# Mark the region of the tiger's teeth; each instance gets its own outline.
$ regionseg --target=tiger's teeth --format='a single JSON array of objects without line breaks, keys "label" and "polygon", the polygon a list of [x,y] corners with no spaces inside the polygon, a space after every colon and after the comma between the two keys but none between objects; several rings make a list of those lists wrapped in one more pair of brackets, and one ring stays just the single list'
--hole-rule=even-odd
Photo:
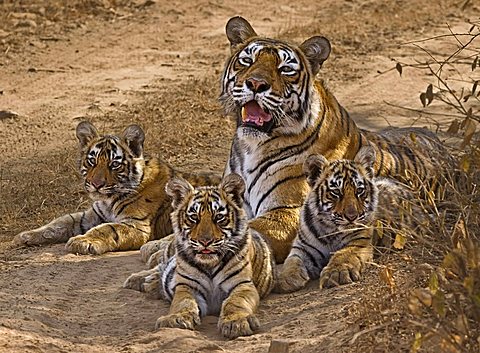
[{"label": "tiger's teeth", "polygon": [[247,115],[245,107],[242,107],[241,111],[242,121],[246,121]]}]

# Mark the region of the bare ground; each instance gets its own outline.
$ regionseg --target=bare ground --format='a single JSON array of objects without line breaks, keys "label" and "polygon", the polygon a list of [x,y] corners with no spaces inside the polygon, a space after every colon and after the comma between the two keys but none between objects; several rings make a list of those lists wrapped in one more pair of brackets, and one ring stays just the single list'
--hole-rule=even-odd
[{"label": "bare ground", "polygon": [[[422,53],[402,43],[447,32],[445,22],[456,28],[469,28],[465,22],[479,13],[479,5],[470,1],[463,10],[457,0],[419,1],[410,0],[296,1],[280,0],[263,4],[247,0],[240,6],[228,1],[216,0],[178,1],[71,1],[68,6],[57,0],[40,0],[34,5],[20,1],[0,1],[0,110],[9,110],[18,114],[0,117],[0,334],[0,352],[267,352],[272,340],[287,341],[291,352],[401,352],[410,350],[416,329],[407,310],[406,298],[410,289],[424,284],[429,266],[440,262],[440,253],[431,248],[412,249],[380,259],[379,265],[370,267],[364,282],[319,292],[314,281],[307,289],[288,295],[272,295],[263,301],[259,311],[262,329],[254,336],[227,341],[216,332],[216,317],[207,317],[196,331],[169,329],[153,330],[157,317],[167,312],[168,304],[120,287],[128,275],[145,268],[137,251],[93,256],[78,256],[66,253],[63,245],[34,248],[14,248],[8,243],[18,232],[39,226],[64,213],[85,207],[88,201],[76,171],[76,144],[73,127],[83,119],[91,120],[105,132],[116,131],[133,122],[141,124],[147,132],[146,149],[181,169],[222,171],[234,129],[233,123],[222,115],[216,99],[221,71],[228,54],[228,45],[224,33],[225,22],[232,16],[241,15],[249,19],[258,33],[299,42],[315,34],[325,35],[332,41],[333,52],[321,73],[337,96],[361,126],[376,130],[389,124],[397,126],[417,124],[445,130],[450,118],[439,116],[433,121],[431,116],[396,108],[386,102],[405,107],[420,108],[418,96],[431,78],[419,71],[405,70],[401,79],[393,68],[396,60],[410,62]],[[385,265],[394,273],[395,287],[383,276]],[[451,43],[444,42],[434,50],[450,50]],[[442,107],[431,107],[442,113]]]}]

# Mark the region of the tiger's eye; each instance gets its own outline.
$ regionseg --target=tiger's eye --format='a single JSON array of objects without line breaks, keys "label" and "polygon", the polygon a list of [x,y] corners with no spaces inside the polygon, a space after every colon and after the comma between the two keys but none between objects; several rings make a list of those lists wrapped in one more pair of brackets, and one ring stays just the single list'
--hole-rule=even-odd
[{"label": "tiger's eye", "polygon": [[117,161],[112,161],[110,165],[111,167],[111,168],[115,169],[121,166],[121,162]]},{"label": "tiger's eye", "polygon": [[243,57],[238,59],[239,63],[244,66],[250,66],[253,62],[253,60],[249,57]]}]

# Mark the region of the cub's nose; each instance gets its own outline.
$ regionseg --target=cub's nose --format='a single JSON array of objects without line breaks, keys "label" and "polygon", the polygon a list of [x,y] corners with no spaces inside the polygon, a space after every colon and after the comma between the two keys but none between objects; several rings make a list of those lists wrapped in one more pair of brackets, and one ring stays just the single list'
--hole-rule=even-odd
[{"label": "cub's nose", "polygon": [[104,180],[98,180],[94,179],[90,181],[90,183],[94,188],[98,190],[99,189],[104,186],[106,185],[104,184],[106,184]]},{"label": "cub's nose", "polygon": [[269,84],[265,81],[260,79],[250,78],[246,80],[246,85],[252,92],[256,93],[260,93],[265,91],[269,89],[270,88],[270,84]]}]

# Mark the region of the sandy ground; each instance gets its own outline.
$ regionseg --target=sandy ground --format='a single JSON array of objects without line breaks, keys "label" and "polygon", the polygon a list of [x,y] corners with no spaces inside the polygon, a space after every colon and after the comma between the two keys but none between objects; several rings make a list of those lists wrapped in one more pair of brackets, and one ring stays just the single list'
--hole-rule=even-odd
[{"label": "sandy ground", "polygon": [[[0,110],[14,111],[16,116],[0,116],[0,352],[267,352],[272,340],[283,340],[292,352],[393,352],[408,351],[416,330],[399,328],[398,323],[408,319],[404,294],[424,280],[421,274],[412,275],[413,270],[432,257],[416,258],[407,252],[386,257],[368,271],[364,282],[319,292],[314,282],[306,289],[290,295],[272,295],[262,302],[259,312],[262,328],[254,336],[227,341],[216,332],[216,317],[207,317],[196,331],[173,329],[153,330],[157,317],[168,312],[168,304],[120,287],[128,275],[145,268],[137,251],[93,256],[78,256],[66,253],[63,245],[34,248],[12,248],[9,242],[17,232],[39,226],[64,213],[83,208],[88,202],[76,170],[76,144],[73,129],[80,120],[89,119],[106,132],[118,132],[129,123],[140,123],[147,132],[146,150],[161,157],[181,169],[222,171],[234,129],[233,123],[222,115],[217,100],[220,73],[228,54],[228,44],[224,32],[225,23],[231,16],[242,15],[250,21],[258,33],[299,42],[315,34],[325,35],[332,41],[333,53],[320,72],[337,96],[361,126],[376,129],[391,124],[396,126],[416,124],[444,130],[451,118],[439,115],[434,122],[429,115],[394,107],[390,104],[420,109],[419,94],[432,79],[422,71],[405,69],[401,78],[394,69],[395,63],[422,60],[422,52],[403,43],[447,32],[446,22],[460,30],[468,28],[467,21],[480,13],[480,6],[472,1],[462,11],[457,0],[421,1],[405,0],[295,1],[279,0],[262,4],[247,0],[240,5],[224,0],[168,1],[80,1],[81,6],[61,7],[57,0],[42,0],[36,5],[0,2]],[[401,293],[393,293],[380,274],[385,265],[394,270],[396,285]],[[450,50],[452,43],[438,43],[435,51]],[[379,296],[384,298],[382,304],[369,301]],[[442,113],[442,107],[434,104],[431,110]]]}]

